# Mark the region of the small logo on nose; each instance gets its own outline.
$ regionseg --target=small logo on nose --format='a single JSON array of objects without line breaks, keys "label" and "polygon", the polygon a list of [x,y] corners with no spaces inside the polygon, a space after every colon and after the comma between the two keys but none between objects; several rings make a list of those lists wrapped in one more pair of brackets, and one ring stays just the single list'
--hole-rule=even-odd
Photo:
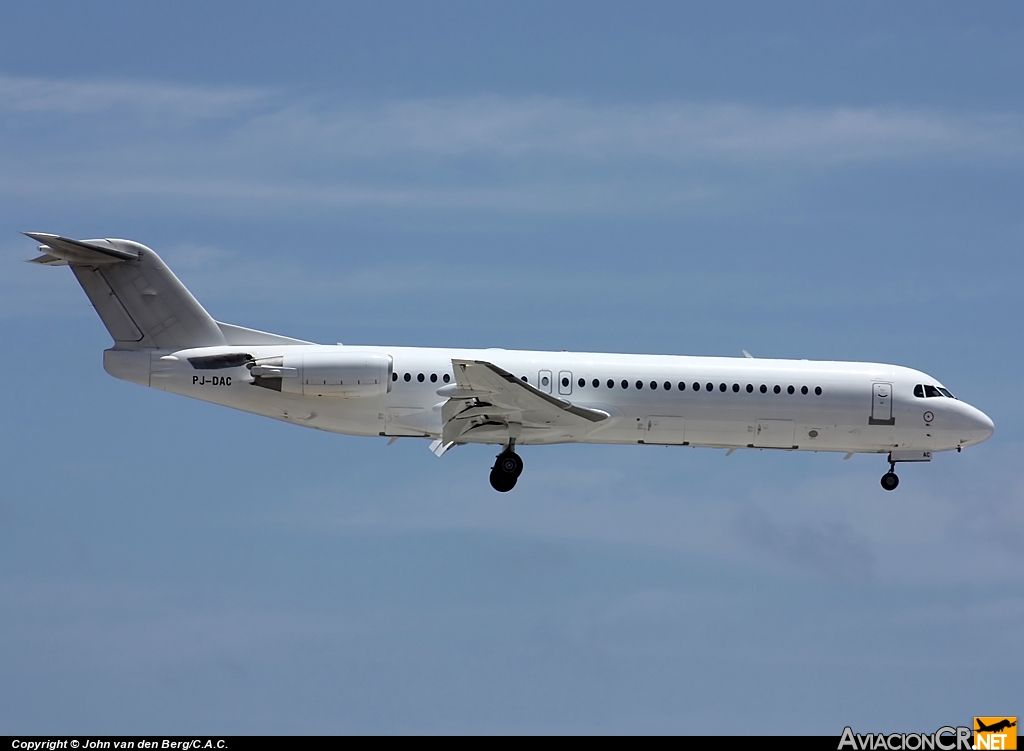
[{"label": "small logo on nose", "polygon": [[931,411],[927,411],[923,413],[923,418],[926,423],[931,423],[934,419],[934,415]]}]

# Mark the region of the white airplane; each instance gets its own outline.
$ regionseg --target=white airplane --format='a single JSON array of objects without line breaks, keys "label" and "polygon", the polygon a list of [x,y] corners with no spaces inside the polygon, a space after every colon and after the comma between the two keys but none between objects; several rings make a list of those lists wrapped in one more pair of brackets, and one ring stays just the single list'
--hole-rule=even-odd
[{"label": "white airplane", "polygon": [[981,443],[993,434],[993,422],[981,411],[957,399],[932,376],[905,367],[870,363],[742,358],[363,346],[321,345],[215,321],[152,250],[132,240],[108,239],[80,241],[44,233],[25,233],[40,243],[41,256],[31,261],[43,265],[69,265],[115,342],[104,354],[104,369],[116,378],[312,428],[350,435],[428,438],[437,457],[456,445],[479,443],[503,446],[490,473],[491,486],[502,493],[513,489],[524,467],[516,446],[572,442],[690,446],[813,451],[886,454],[889,468],[880,481],[886,491],[897,488],[896,462],[929,462],[932,454]]}]

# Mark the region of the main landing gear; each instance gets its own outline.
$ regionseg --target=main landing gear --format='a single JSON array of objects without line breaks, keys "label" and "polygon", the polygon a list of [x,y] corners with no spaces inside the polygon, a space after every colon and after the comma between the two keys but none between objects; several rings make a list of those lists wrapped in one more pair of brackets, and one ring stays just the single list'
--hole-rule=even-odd
[{"label": "main landing gear", "polygon": [[890,491],[895,490],[899,483],[899,479],[894,470],[895,468],[895,462],[890,461],[890,470],[881,477],[881,485],[885,490]]},{"label": "main landing gear", "polygon": [[515,486],[524,466],[522,460],[514,450],[514,443],[510,443],[508,447],[496,457],[496,461],[490,472],[490,483],[497,492],[508,492]]}]

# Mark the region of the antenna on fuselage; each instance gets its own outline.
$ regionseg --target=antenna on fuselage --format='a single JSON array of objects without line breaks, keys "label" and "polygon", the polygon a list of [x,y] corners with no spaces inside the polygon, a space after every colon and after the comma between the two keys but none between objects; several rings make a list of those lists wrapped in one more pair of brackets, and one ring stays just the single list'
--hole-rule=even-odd
[{"label": "antenna on fuselage", "polygon": [[751,359],[755,359],[747,350],[743,349],[742,352],[745,357],[746,358]]}]

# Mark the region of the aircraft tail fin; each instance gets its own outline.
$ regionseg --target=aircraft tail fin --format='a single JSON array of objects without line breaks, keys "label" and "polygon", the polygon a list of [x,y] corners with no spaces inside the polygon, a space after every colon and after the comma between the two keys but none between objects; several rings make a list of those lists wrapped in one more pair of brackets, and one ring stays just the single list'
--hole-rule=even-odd
[{"label": "aircraft tail fin", "polygon": [[177,349],[228,344],[228,340],[221,328],[178,279],[157,254],[147,247],[133,241],[117,239],[104,239],[80,241],[44,233],[24,233],[41,244],[39,250],[43,254],[31,262],[43,265],[69,265],[115,342],[115,349]]}]

